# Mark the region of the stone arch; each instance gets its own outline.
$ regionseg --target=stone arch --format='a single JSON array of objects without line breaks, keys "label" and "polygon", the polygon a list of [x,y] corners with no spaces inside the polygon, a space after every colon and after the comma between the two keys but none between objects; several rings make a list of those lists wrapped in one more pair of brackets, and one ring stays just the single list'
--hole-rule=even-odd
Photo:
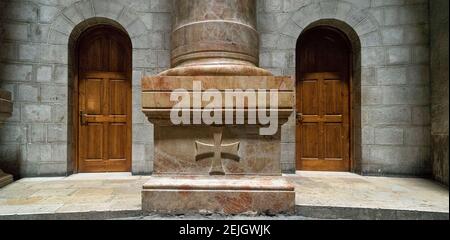
[{"label": "stone arch", "polygon": [[47,44],[65,45],[66,44],[70,45],[71,38],[75,38],[81,34],[84,30],[93,25],[104,24],[114,26],[127,32],[132,41],[133,46],[138,45],[139,38],[149,32],[149,27],[146,25],[137,12],[133,4],[129,5],[124,5],[125,1],[113,0],[84,0],[76,2],[62,10],[53,20],[47,38]]},{"label": "stone arch", "polygon": [[345,1],[335,1],[325,0],[323,1],[314,1],[302,7],[292,14],[282,29],[281,34],[297,39],[305,30],[313,26],[322,25],[329,25],[337,28],[343,31],[351,37],[352,42],[357,41],[354,37],[358,37],[361,48],[370,47],[382,46],[380,25],[372,14],[364,10],[357,7],[353,4]]},{"label": "stone arch", "polygon": [[128,32],[121,24],[114,20],[103,17],[93,17],[78,23],[72,30],[68,40],[68,124],[67,128],[68,134],[68,147],[67,156],[68,162],[67,164],[69,173],[76,172],[77,152],[77,133],[78,129],[77,122],[75,117],[78,116],[77,96],[76,96],[78,80],[78,67],[76,62],[77,58],[77,52],[78,41],[84,32],[96,26],[105,25],[113,27],[118,31],[123,32],[125,36],[129,36]]},{"label": "stone arch", "polygon": [[[73,83],[72,61],[74,48],[77,38],[84,30],[93,25],[104,24],[114,26],[128,33],[132,44],[132,67],[133,75],[132,79],[133,111],[132,115],[133,121],[132,126],[133,130],[132,149],[132,172],[136,174],[150,174],[153,170],[153,156],[154,151],[153,142],[152,125],[145,120],[145,115],[141,112],[140,99],[141,88],[140,79],[145,74],[155,74],[164,70],[169,67],[170,54],[166,40],[169,35],[170,24],[167,9],[154,16],[153,12],[160,10],[153,6],[151,1],[96,0],[69,0],[70,4],[56,14],[43,37],[41,46],[44,62],[47,58],[58,65],[58,72],[54,70],[55,75],[62,76],[60,81],[68,81],[59,83],[68,85],[68,103],[72,102],[70,94]],[[72,135],[72,123],[73,113],[67,109],[72,107],[68,104],[57,107],[64,119],[64,123],[68,128],[67,155],[67,174],[71,174],[73,170],[73,144],[70,140]],[[154,27],[153,20],[158,21],[158,26]]]},{"label": "stone arch", "polygon": [[361,104],[361,47],[362,49],[360,37],[354,28],[344,21],[329,18],[327,19],[320,19],[310,23],[306,26],[302,28],[302,31],[299,35],[296,48],[297,50],[300,39],[303,33],[310,29],[323,26],[332,27],[339,30],[341,32],[346,36],[351,46],[352,64],[351,68],[352,72],[350,79],[351,113],[351,171],[356,172],[361,172],[362,154],[362,135],[361,112],[362,111]]}]

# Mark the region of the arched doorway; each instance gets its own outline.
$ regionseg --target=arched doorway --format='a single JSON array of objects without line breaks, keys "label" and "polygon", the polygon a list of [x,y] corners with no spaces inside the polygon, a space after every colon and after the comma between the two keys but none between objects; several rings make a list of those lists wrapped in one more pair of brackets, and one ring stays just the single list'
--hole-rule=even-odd
[{"label": "arched doorway", "polygon": [[326,26],[319,26],[306,30],[300,37],[297,44],[296,60],[297,92],[297,134],[296,152],[297,170],[314,171],[351,171],[351,166],[351,104],[351,95],[350,88],[352,60],[351,44],[347,37],[342,32],[335,28]]},{"label": "arched doorway", "polygon": [[73,106],[77,110],[74,114],[75,136],[76,172],[131,172],[132,107],[131,58],[131,42],[127,34],[118,28],[106,25],[99,25],[85,30],[78,39],[75,52],[76,56],[76,82],[74,88]]}]

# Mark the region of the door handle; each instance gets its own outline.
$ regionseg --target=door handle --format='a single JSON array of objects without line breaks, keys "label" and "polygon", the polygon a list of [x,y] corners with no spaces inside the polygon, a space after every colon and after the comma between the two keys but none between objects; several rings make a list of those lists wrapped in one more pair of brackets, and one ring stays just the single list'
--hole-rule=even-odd
[{"label": "door handle", "polygon": [[83,125],[87,125],[86,116],[83,111],[80,111],[80,124]]}]

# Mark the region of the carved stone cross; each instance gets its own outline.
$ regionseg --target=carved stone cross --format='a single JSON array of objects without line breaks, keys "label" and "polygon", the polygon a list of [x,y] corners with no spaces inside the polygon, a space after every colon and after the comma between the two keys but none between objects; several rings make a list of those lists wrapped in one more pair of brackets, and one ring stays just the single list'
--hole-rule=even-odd
[{"label": "carved stone cross", "polygon": [[214,128],[214,144],[208,144],[197,141],[195,142],[196,148],[196,161],[204,160],[212,157],[211,168],[209,174],[212,175],[225,175],[225,173],[222,162],[222,159],[228,159],[233,160],[239,162],[240,158],[238,154],[240,144],[239,142],[230,144],[222,144],[222,140],[223,128]]}]

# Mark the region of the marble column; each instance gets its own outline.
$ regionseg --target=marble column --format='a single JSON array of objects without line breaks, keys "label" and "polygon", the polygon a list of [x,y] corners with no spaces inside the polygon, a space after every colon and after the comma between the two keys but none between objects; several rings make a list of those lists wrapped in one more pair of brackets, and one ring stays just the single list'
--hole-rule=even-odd
[{"label": "marble column", "polygon": [[[155,125],[155,137],[154,175],[142,188],[142,207],[144,212],[152,212],[176,214],[197,213],[240,214],[248,213],[265,214],[293,213],[295,204],[295,193],[293,185],[283,178],[281,172],[281,125],[285,123],[293,111],[295,99],[295,85],[292,77],[275,77],[266,70],[258,67],[259,46],[258,33],[256,27],[256,0],[174,0],[171,62],[172,68],[155,76],[147,76],[142,79],[142,108],[149,121]],[[245,98],[246,92],[260,89],[279,90],[278,106],[272,109],[278,112],[279,132],[270,136],[259,135],[260,125],[252,121],[252,112],[267,105],[240,108],[226,105],[224,100],[215,112],[224,117],[229,113],[237,118],[233,124],[220,123],[213,126],[193,121],[194,115],[205,110],[206,101],[182,110],[189,114],[190,121],[181,125],[175,124],[171,121],[171,111],[175,104],[170,96],[174,89],[184,89],[189,93],[199,94],[211,89],[219,90],[222,94],[229,90],[236,90],[235,98]],[[243,113],[240,117],[246,124],[238,125],[237,120],[239,113]],[[202,90],[193,86],[200,83]]]},{"label": "marble column", "polygon": [[173,25],[171,44],[171,63],[173,68],[160,74],[168,76],[209,76],[213,75],[220,76],[271,76],[271,72],[257,67],[259,60],[259,37],[256,27],[256,0],[174,0]]},{"label": "marble column", "polygon": [[[11,117],[13,108],[12,106],[11,97],[11,93],[7,91],[0,89],[0,127],[7,118]],[[12,175],[4,173],[0,168],[0,188],[1,188],[9,184],[13,181],[13,179]]]}]

